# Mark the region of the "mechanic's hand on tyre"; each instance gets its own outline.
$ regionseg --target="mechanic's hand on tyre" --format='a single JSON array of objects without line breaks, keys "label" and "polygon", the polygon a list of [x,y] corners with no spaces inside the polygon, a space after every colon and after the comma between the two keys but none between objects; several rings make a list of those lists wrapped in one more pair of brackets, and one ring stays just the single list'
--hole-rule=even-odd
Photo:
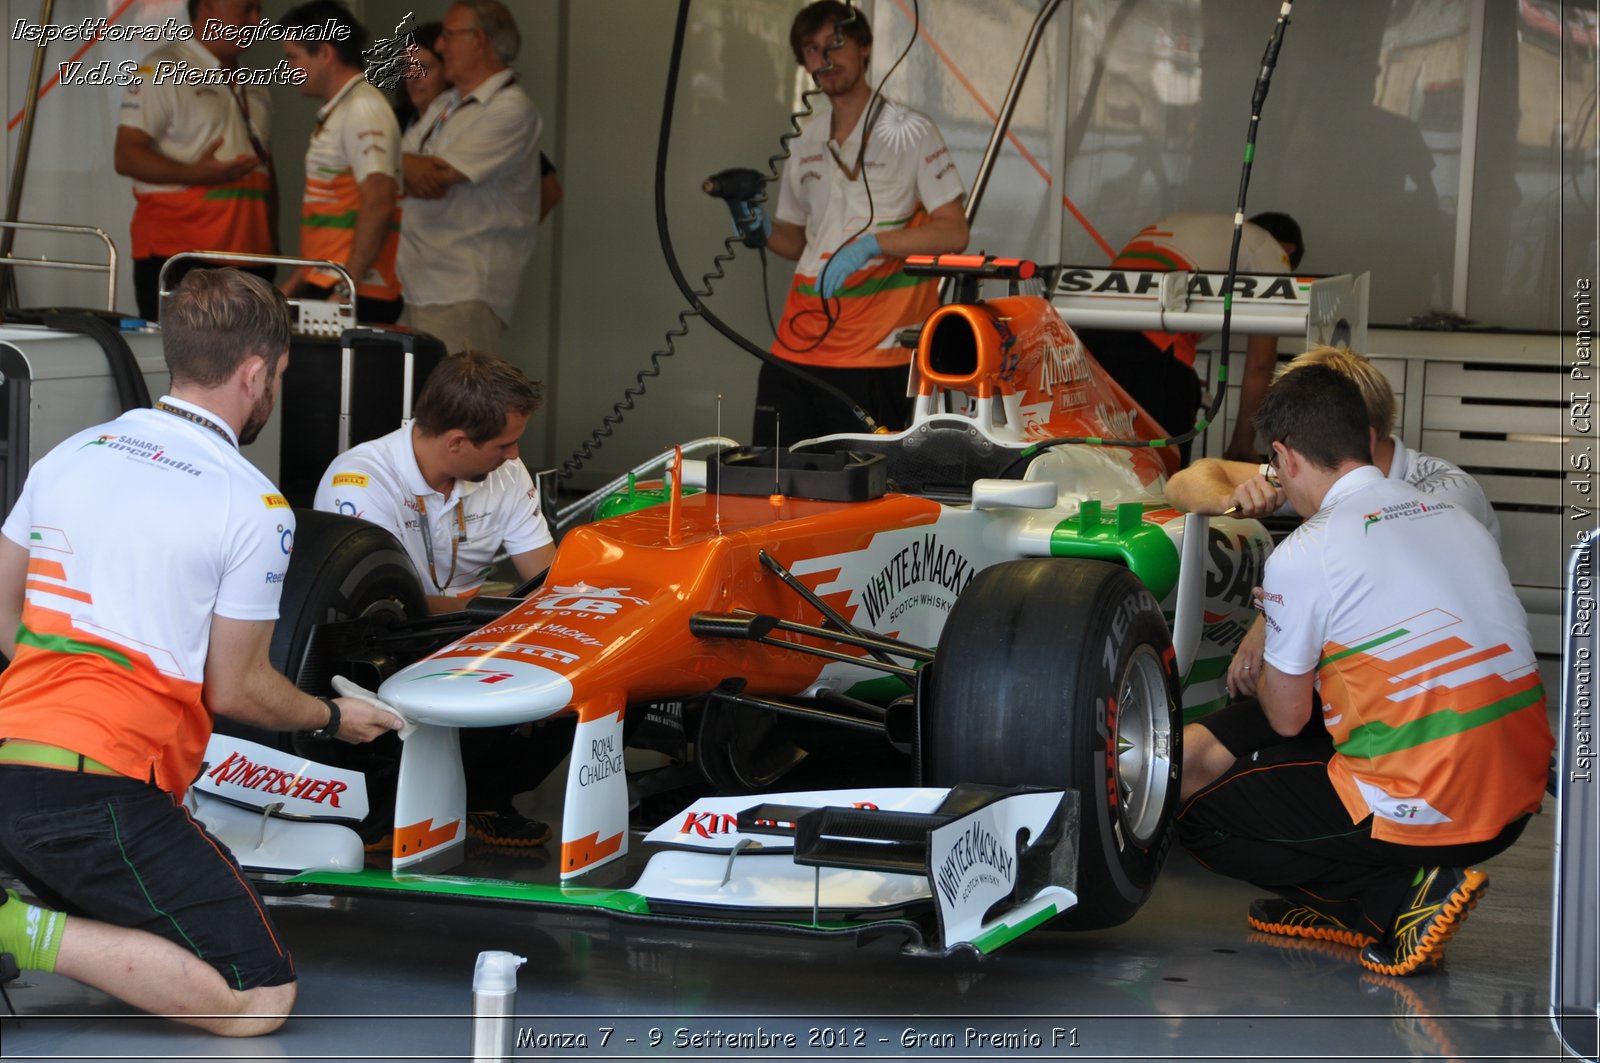
[{"label": "mechanic's hand on tyre", "polygon": [[1258,616],[1240,643],[1230,664],[1226,679],[1226,686],[1229,694],[1234,697],[1257,697],[1257,687],[1264,664],[1265,626],[1264,617]]},{"label": "mechanic's hand on tyre", "polygon": [[831,298],[851,275],[881,253],[877,236],[869,234],[852,241],[833,255],[825,264],[818,282],[818,293],[825,299]]},{"label": "mechanic's hand on tyre", "polygon": [[378,698],[376,694],[342,676],[335,676],[332,681],[343,715],[339,738],[353,743],[368,742],[388,732],[399,731],[402,739],[407,738],[412,726],[394,708]]},{"label": "mechanic's hand on tyre", "polygon": [[1238,516],[1257,518],[1269,516],[1279,510],[1287,501],[1287,495],[1265,475],[1258,475],[1238,485],[1231,496],[1229,504]]}]

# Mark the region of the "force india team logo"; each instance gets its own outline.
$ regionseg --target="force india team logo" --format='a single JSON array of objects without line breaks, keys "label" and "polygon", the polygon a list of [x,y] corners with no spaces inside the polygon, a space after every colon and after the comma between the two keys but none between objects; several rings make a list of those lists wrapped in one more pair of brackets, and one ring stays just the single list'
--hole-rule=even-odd
[{"label": "force india team logo", "polygon": [[1413,500],[1385,507],[1378,511],[1364,514],[1363,534],[1369,533],[1373,525],[1396,519],[1414,519],[1434,514],[1438,512],[1454,508],[1450,503],[1438,502],[1427,503]]}]

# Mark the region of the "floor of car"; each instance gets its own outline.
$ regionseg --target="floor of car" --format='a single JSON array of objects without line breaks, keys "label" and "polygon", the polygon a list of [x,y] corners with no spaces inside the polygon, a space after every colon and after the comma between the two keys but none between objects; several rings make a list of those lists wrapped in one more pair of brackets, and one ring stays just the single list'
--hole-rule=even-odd
[{"label": "floor of car", "polygon": [[[529,959],[518,978],[510,1058],[963,1058],[1450,1059],[1560,1059],[1561,1045],[1548,1019],[1554,806],[1549,799],[1516,847],[1485,865],[1492,886],[1434,971],[1402,980],[1368,973],[1349,948],[1259,935],[1244,922],[1252,887],[1222,879],[1175,851],[1148,905],[1129,924],[1103,932],[1035,932],[983,960],[904,955],[892,941],[856,944],[618,922],[587,915],[534,915],[523,910],[394,897],[273,897],[268,903],[296,958],[301,990],[294,1017],[273,1036],[240,1041],[211,1038],[131,1010],[66,978],[29,972],[6,988],[17,1017],[0,1019],[0,1058],[53,1060],[278,1058],[296,1060],[473,1058],[472,982],[475,957],[483,950],[508,950]],[[489,877],[550,880],[552,852],[510,857],[473,849],[466,872]],[[527,812],[551,814],[547,788],[523,798]]]}]

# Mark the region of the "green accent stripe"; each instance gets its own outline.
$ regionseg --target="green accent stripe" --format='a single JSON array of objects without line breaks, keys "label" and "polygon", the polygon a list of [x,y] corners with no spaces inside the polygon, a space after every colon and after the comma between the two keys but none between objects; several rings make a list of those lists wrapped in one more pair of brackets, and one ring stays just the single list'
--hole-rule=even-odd
[{"label": "green accent stripe", "polygon": [[[892,274],[871,279],[861,285],[840,287],[834,294],[834,298],[868,297],[886,291],[913,287],[925,283],[934,284],[934,278],[910,276],[902,272],[898,271]],[[813,296],[821,296],[814,284],[798,283],[795,290],[802,295]]]},{"label": "green accent stripe", "polygon": [[1213,680],[1225,674],[1231,661],[1231,657],[1222,656],[1195,660],[1191,665],[1190,671],[1186,679],[1186,684],[1191,684]]},{"label": "green accent stripe", "polygon": [[219,200],[248,199],[266,202],[269,198],[267,192],[262,189],[240,188],[218,188],[207,191],[203,197],[206,200]]},{"label": "green accent stripe", "polygon": [[1171,272],[1190,269],[1189,267],[1173,256],[1167,255],[1153,249],[1142,249],[1129,253],[1119,255],[1111,268],[1118,270],[1144,270],[1158,272]]},{"label": "green accent stripe", "polygon": [[1185,706],[1183,712],[1185,724],[1192,722],[1212,712],[1220,709],[1227,705],[1230,699],[1227,694],[1193,706]]},{"label": "green accent stripe", "polygon": [[[127,854],[114,804],[108,802],[105,807],[110,818],[114,837],[123,862],[128,869],[151,911],[167,920],[193,953],[200,959],[205,960],[205,953],[187,934],[183,928],[173,916],[158,906],[151,897],[137,868]],[[245,988],[241,983],[237,988],[241,989]]]},{"label": "green accent stripe", "polygon": [[1354,729],[1348,739],[1335,747],[1341,755],[1367,759],[1416,747],[1486,725],[1543,700],[1544,695],[1542,683],[1531,688],[1477,709],[1461,712],[1451,709],[1443,709],[1396,727],[1380,722],[1365,724]]},{"label": "green accent stripe", "polygon": [[305,215],[302,219],[302,226],[306,228],[353,230],[357,219],[358,211],[350,211],[342,214],[315,214]]},{"label": "green accent stripe", "polygon": [[635,914],[650,914],[648,898],[629,891],[540,884],[508,880],[484,879],[455,876],[396,873],[374,869],[365,869],[357,872],[310,871],[290,878],[284,884],[371,889],[407,893],[422,893],[484,899],[497,899],[602,909]]},{"label": "green accent stripe", "polygon": [[914,213],[902,217],[882,220],[875,223],[875,228],[881,229],[902,228],[914,217]]},{"label": "green accent stripe", "polygon": [[970,943],[982,953],[991,953],[1055,917],[1060,912],[1055,905],[1048,905],[1039,912],[1015,925],[1002,923],[976,936]]},{"label": "green accent stripe", "polygon": [[1326,657],[1319,661],[1317,667],[1319,669],[1353,654],[1362,653],[1400,637],[1410,634],[1409,629],[1400,628],[1364,643]]},{"label": "green accent stripe", "polygon": [[72,655],[91,655],[101,657],[113,664],[132,672],[134,668],[130,658],[124,654],[109,648],[81,641],[65,636],[33,632],[24,625],[19,625],[16,641],[18,646],[27,646],[44,651]]}]

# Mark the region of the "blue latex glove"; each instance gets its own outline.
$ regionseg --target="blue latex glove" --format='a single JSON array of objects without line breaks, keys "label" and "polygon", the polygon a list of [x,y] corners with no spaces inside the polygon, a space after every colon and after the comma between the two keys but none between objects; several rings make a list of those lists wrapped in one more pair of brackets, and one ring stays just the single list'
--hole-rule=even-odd
[{"label": "blue latex glove", "polygon": [[849,276],[861,268],[871,259],[881,254],[878,238],[870,234],[852,241],[831,257],[825,265],[818,282],[818,291],[824,299],[831,298]]}]

